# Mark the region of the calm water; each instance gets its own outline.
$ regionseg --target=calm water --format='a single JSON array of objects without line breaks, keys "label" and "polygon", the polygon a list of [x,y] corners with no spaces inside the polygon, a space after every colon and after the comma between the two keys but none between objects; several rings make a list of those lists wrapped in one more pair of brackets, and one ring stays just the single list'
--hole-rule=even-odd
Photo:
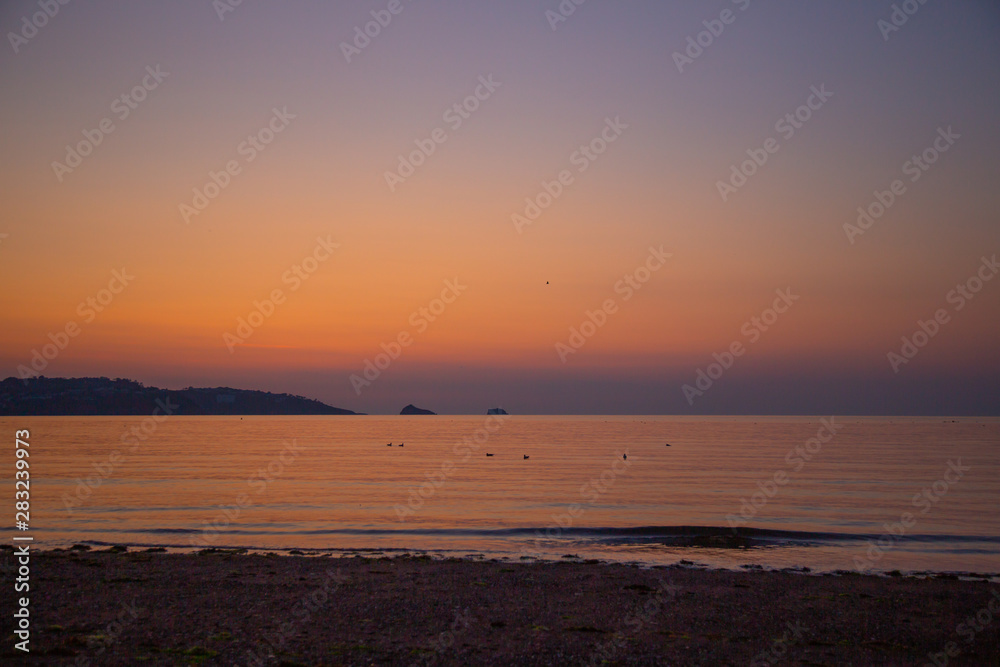
[{"label": "calm water", "polygon": [[[0,425],[12,440],[15,429],[31,429],[31,531],[40,547],[68,546],[72,543],[154,545],[183,548],[236,547],[334,551],[423,551],[452,555],[559,558],[565,555],[660,564],[686,560],[725,568],[753,564],[776,567],[806,566],[823,570],[869,568],[875,570],[1000,572],[1000,419],[835,418],[836,429],[822,428],[821,418],[535,417],[393,417],[170,417],[158,425],[147,419],[142,441],[128,433],[145,422],[137,417],[1,418]],[[12,473],[3,480],[12,499]]]}]

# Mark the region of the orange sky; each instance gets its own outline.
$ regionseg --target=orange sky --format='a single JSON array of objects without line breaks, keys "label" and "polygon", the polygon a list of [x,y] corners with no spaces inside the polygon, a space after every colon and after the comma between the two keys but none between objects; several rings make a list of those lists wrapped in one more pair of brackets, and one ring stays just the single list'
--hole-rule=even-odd
[{"label": "orange sky", "polygon": [[[428,400],[444,411],[478,410],[482,401],[518,402],[518,396],[499,396],[488,369],[516,376],[503,391],[527,394],[541,382],[567,399],[563,411],[614,373],[615,410],[627,410],[628,391],[649,411],[740,409],[738,396],[689,406],[680,389],[734,341],[748,342],[740,329],[787,287],[802,298],[740,358],[733,372],[753,394],[753,373],[786,375],[809,366],[809,382],[854,370],[858,385],[898,381],[885,356],[938,308],[948,308],[945,295],[999,250],[997,173],[998,13],[987,5],[925,6],[904,30],[884,41],[875,7],[751,7],[682,74],[671,57],[713,12],[657,5],[588,6],[553,32],[535,3],[517,2],[500,7],[411,6],[350,64],[337,47],[368,14],[363,8],[244,6],[221,22],[210,8],[132,7],[68,6],[26,44],[1,56],[4,212],[0,230],[0,361],[10,376],[71,320],[82,330],[44,369],[46,375],[123,375],[154,384],[229,384],[303,393],[355,410],[392,412],[402,390],[433,374]],[[922,406],[932,402],[936,373],[970,381],[998,368],[999,279],[985,287],[902,372],[926,383]],[[378,382],[358,396],[349,379],[403,331],[415,340]],[[842,228],[898,177],[908,190],[852,245]],[[716,184],[772,136],[781,149],[724,203]],[[620,307],[585,345],[563,364],[555,347],[609,298]],[[903,174],[903,163],[931,145],[939,128],[952,126],[961,136],[916,183]],[[384,175],[439,127],[447,137],[406,181],[390,192]],[[58,177],[51,166],[107,116],[116,126],[78,167]],[[510,220],[565,169],[573,180],[534,223],[519,232]],[[277,288],[287,300],[230,353],[223,337]],[[231,161],[240,169],[218,196],[187,224],[179,208]],[[834,93],[791,138],[782,138],[775,125],[822,84]],[[627,302],[614,285],[646,261],[651,245],[673,255]],[[136,278],[89,323],[77,307],[124,268]],[[455,278],[468,287],[424,332],[409,319]],[[168,75],[123,119],[112,101],[139,84],[158,63]],[[283,274],[313,253],[319,237],[340,245],[300,286]],[[627,126],[583,172],[577,151],[616,118]],[[244,142],[270,123],[276,108],[294,116],[250,162]],[[445,112],[478,90],[482,98],[454,130]],[[14,2],[0,10],[0,25],[11,30],[34,5]],[[808,382],[801,377],[774,393],[774,411]],[[487,369],[450,386],[461,368]],[[643,383],[650,372],[667,378],[651,390]],[[479,81],[491,75],[498,85],[487,97]],[[999,402],[986,395],[977,410]]]}]

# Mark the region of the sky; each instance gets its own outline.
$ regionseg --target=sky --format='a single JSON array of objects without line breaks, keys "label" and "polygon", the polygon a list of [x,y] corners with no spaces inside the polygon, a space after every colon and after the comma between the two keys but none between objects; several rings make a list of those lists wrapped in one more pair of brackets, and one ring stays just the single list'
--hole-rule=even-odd
[{"label": "sky", "polygon": [[0,193],[0,376],[125,377],[161,387],[224,386],[294,393],[370,414],[395,414],[408,402],[442,413],[480,413],[496,405],[518,414],[1000,414],[1000,303],[997,157],[1000,153],[1000,6],[990,1],[793,1],[715,0],[709,2],[412,0],[339,3],[208,0],[66,3],[13,0],[0,4]]}]

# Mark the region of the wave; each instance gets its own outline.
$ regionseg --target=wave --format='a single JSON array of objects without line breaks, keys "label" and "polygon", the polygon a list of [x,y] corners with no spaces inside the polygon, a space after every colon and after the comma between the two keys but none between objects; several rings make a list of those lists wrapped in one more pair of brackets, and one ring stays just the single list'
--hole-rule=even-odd
[{"label": "wave", "polygon": [[[288,530],[275,530],[274,524],[262,524],[258,527],[244,525],[222,528],[218,533],[233,535],[252,535],[369,536],[376,537],[409,536],[465,537],[507,539],[529,538],[554,540],[576,539],[614,544],[635,543],[659,543],[667,545],[710,546],[745,546],[831,544],[874,541],[885,538],[886,534],[831,532],[827,531],[798,531],[749,527],[695,526],[583,527],[561,527],[557,526],[496,528],[454,528],[416,527],[382,528],[346,527],[315,529],[300,529],[290,526]],[[953,535],[947,534],[909,534],[900,536],[888,536],[894,542],[920,542],[944,544],[986,543],[1000,544],[1000,536]],[[200,528],[147,528],[137,531],[128,528],[114,529],[103,527],[92,531],[78,528],[75,532],[170,534],[182,535],[209,532]]]}]

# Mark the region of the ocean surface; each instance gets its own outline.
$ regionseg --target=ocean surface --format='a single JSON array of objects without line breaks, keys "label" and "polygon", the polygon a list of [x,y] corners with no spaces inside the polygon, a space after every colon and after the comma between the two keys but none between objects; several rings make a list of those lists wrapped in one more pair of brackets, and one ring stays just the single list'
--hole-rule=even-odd
[{"label": "ocean surface", "polygon": [[[304,550],[341,555],[418,553],[512,559],[561,559],[567,556],[612,561],[718,567],[810,568],[815,571],[839,570],[1000,573],[1000,420],[993,418],[685,417],[482,416],[256,417],[169,417],[158,423],[149,417],[3,417],[0,426],[13,442],[15,429],[30,430],[30,530],[19,533],[13,524],[13,500],[5,523],[8,534],[31,535],[39,548],[118,544],[186,549],[242,547],[254,550]],[[13,447],[6,453],[5,498],[14,499]]]}]

